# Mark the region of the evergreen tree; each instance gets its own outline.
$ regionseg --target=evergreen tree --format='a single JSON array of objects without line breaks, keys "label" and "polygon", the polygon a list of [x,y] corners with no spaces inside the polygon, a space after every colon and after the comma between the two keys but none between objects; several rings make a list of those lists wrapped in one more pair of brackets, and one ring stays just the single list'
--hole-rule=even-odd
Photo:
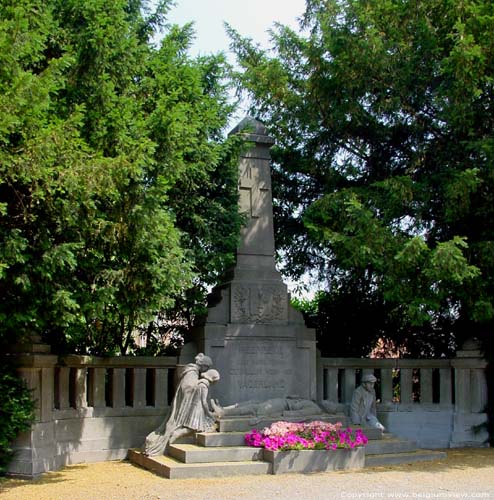
[{"label": "evergreen tree", "polygon": [[[486,0],[420,0],[308,0],[300,34],[280,25],[273,32],[274,55],[263,51],[231,30],[232,45],[241,66],[240,81],[253,100],[253,113],[267,124],[277,143],[274,175],[276,236],[287,274],[298,279],[306,270],[317,270],[328,295],[320,294],[321,344],[326,353],[334,349],[335,336],[388,337],[408,347],[410,354],[445,354],[466,336],[491,337],[494,313],[494,189],[494,41],[494,4]],[[365,312],[367,325],[357,318]]]},{"label": "evergreen tree", "polygon": [[[236,141],[224,140],[222,132],[230,112],[225,84],[228,67],[220,55],[193,60],[186,55],[193,33],[192,26],[166,26],[166,17],[171,1],[164,0],[151,12],[143,0],[0,0],[0,254],[0,339],[9,343],[30,332],[37,332],[58,349],[99,354],[128,351],[136,328],[154,319],[157,314],[181,306],[185,295],[195,298],[187,303],[187,312],[204,303],[205,283],[215,282],[224,263],[232,260],[240,222],[236,200]],[[158,48],[152,42],[160,30],[165,32]],[[218,233],[226,236],[218,243]]]}]

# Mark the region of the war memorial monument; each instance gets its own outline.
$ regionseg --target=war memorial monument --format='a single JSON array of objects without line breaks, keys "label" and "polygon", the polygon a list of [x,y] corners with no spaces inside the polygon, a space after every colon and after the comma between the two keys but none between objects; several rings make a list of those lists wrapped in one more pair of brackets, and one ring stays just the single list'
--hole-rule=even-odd
[{"label": "war memorial monument", "polygon": [[[268,450],[246,445],[245,434],[280,421],[291,423],[322,421],[362,428],[369,441],[365,447],[365,466],[405,463],[441,457],[443,452],[429,452],[419,448],[443,449],[451,447],[486,446],[487,363],[474,340],[467,343],[450,359],[423,359],[331,358],[318,355],[314,330],[307,328],[300,313],[291,307],[287,288],[275,266],[275,258],[269,150],[273,142],[260,122],[246,118],[231,132],[242,134],[248,144],[240,158],[239,203],[245,218],[234,267],[226,272],[224,281],[210,293],[207,316],[198,321],[179,357],[55,355],[39,338],[18,347],[9,355],[36,400],[35,419],[30,429],[20,435],[13,446],[15,454],[8,468],[9,474],[30,478],[72,464],[127,458],[167,478],[179,478],[321,470],[363,466],[362,452],[356,452],[354,460],[335,458],[340,454],[320,449],[319,459],[310,458],[312,451],[300,450],[296,469],[294,453],[287,463]],[[336,340],[345,332],[330,331]]]},{"label": "war memorial monument", "polygon": [[[273,142],[260,122],[247,118],[230,132],[243,134],[247,143],[252,145],[240,157],[239,202],[241,211],[245,217],[234,268],[226,272],[226,280],[210,293],[207,314],[195,327],[181,354],[177,390],[169,411],[160,426],[150,433],[140,449],[129,450],[130,460],[168,478],[237,474],[241,467],[247,467],[244,473],[263,473],[310,472],[364,467],[365,461],[364,448],[310,451],[271,451],[245,446],[245,433],[253,427],[261,428],[274,422],[320,422],[354,424],[374,441],[374,453],[380,448],[384,427],[377,419],[374,375],[366,374],[362,379],[362,385],[355,390],[349,420],[338,405],[332,408],[317,403],[316,350],[315,331],[306,327],[302,315],[291,306],[287,288],[275,266],[275,255],[269,150]],[[414,445],[404,439],[391,442],[391,451],[415,451]],[[429,452],[425,459],[442,457],[443,453]],[[217,462],[230,462],[230,473]],[[206,378],[215,384],[206,383],[207,389],[200,384]],[[193,463],[202,465],[193,471]],[[212,378],[207,375],[211,371],[216,375]]]}]

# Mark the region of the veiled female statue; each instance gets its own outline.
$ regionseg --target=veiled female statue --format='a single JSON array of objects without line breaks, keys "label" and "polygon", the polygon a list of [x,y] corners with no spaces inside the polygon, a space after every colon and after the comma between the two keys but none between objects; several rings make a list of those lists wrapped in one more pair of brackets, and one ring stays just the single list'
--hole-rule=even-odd
[{"label": "veiled female statue", "polygon": [[[195,357],[195,362],[186,365],[180,377],[176,392],[167,416],[161,425],[147,436],[143,448],[144,455],[153,456],[165,454],[168,445],[183,435],[196,431],[204,431],[211,430],[214,426],[215,417],[207,406],[207,399],[209,384],[220,379],[217,370],[208,370],[212,365],[211,358],[201,353]],[[207,373],[206,377],[200,380],[200,375]]]}]

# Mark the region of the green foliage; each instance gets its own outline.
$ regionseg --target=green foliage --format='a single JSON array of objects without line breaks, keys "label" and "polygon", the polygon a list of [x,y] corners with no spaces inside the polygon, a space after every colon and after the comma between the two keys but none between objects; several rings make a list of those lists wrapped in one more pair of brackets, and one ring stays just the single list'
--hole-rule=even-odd
[{"label": "green foliage", "polygon": [[[262,51],[230,29],[232,44],[243,71],[237,77],[253,100],[252,112],[265,121],[276,140],[274,176],[275,214],[277,244],[285,263],[284,272],[297,279],[307,270],[318,270],[329,291],[341,292],[365,303],[378,303],[382,314],[380,330],[392,335],[390,317],[400,317],[398,330],[435,331],[443,319],[455,324],[456,337],[479,335],[492,328],[494,315],[493,248],[494,99],[492,89],[494,78],[494,7],[491,1],[424,0],[420,2],[388,0],[309,0],[300,35],[280,25],[273,32],[273,55]],[[350,316],[356,312],[350,304],[348,309],[333,310],[332,314]],[[362,293],[353,294],[355,282]]]},{"label": "green foliage", "polygon": [[3,361],[0,367],[0,476],[5,473],[6,467],[12,456],[12,443],[19,433],[28,429],[34,418],[34,404],[31,398],[31,394],[24,384],[16,375],[14,370]]},{"label": "green foliage", "polygon": [[402,320],[407,313],[407,303],[398,308],[392,301],[385,301],[379,291],[369,291],[370,287],[364,276],[343,278],[328,291],[319,291],[312,300],[305,300],[292,304],[303,313],[308,326],[316,330],[317,345],[323,356],[342,357],[365,357],[379,345],[383,354],[388,355],[391,347],[394,355],[398,350],[401,356],[414,358],[429,357],[432,353],[437,356],[452,356],[454,352],[454,343],[451,338],[453,331],[450,314],[437,315],[434,322],[417,325]]},{"label": "green foliage", "polygon": [[[224,265],[232,261],[240,222],[237,211],[236,140],[224,140],[222,133],[231,111],[225,82],[229,69],[221,55],[190,60],[186,52],[193,33],[190,25],[181,28],[164,24],[170,1],[164,0],[151,12],[144,1],[66,0],[2,0],[0,7],[0,290],[0,338],[7,342],[35,330],[57,349],[97,354],[124,353],[132,346],[132,332],[164,312],[184,309],[189,316],[204,303],[206,284],[214,283]],[[152,38],[161,30],[166,30],[159,48],[153,45]]]}]

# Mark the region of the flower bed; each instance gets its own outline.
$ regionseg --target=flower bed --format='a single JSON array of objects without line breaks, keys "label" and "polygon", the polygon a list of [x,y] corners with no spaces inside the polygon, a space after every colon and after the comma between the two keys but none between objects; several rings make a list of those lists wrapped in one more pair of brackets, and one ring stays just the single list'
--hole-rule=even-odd
[{"label": "flower bed", "polygon": [[352,449],[366,445],[368,440],[361,429],[353,430],[349,428],[342,430],[342,423],[333,424],[321,421],[315,421],[307,423],[276,422],[260,431],[254,429],[245,435],[245,441],[248,446],[261,447],[273,451],[304,450],[325,450]]},{"label": "flower bed", "polygon": [[317,421],[308,423],[276,422],[261,431],[254,429],[245,435],[246,445],[264,448],[264,459],[272,463],[273,474],[289,472],[311,472],[360,468],[364,467],[365,457],[364,447],[368,440],[361,430],[343,429],[341,423],[333,424],[326,422]]}]

